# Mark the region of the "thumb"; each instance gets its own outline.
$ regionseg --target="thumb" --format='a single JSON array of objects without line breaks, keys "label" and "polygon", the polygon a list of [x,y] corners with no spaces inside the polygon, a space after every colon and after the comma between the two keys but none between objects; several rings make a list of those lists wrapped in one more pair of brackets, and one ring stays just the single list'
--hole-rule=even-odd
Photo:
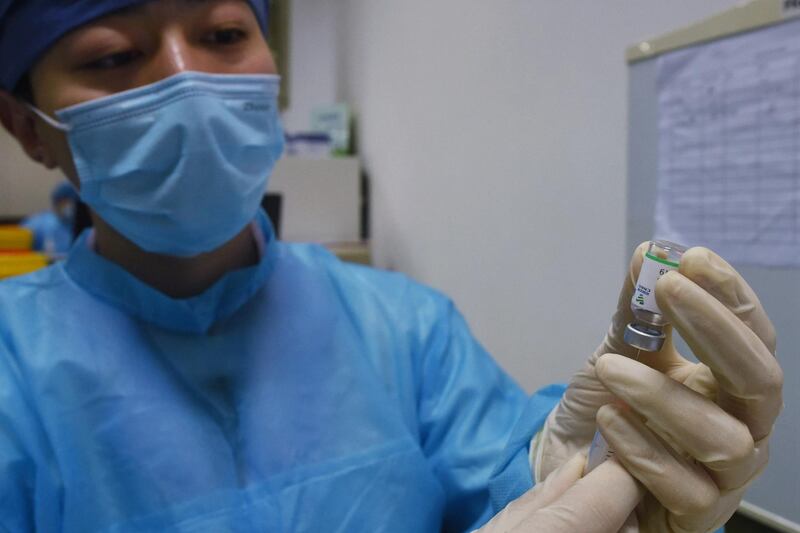
[{"label": "thumb", "polygon": [[602,464],[572,486],[552,504],[530,515],[518,525],[519,531],[525,531],[547,533],[567,533],[578,531],[585,533],[616,533],[625,525],[629,517],[645,493],[641,485],[618,463],[612,459]]},{"label": "thumb", "polygon": [[525,506],[528,513],[532,513],[553,503],[560,497],[576,482],[580,479],[585,469],[586,461],[586,456],[582,453],[578,453],[548,476],[544,482],[537,484],[534,488],[524,495],[518,500]]},{"label": "thumb", "polygon": [[639,533],[640,529],[638,520],[635,510],[629,516],[618,533]]},{"label": "thumb", "polygon": [[550,474],[547,479],[540,483],[517,499],[510,503],[487,524],[476,533],[495,533],[511,531],[529,516],[557,500],[571,486],[580,479],[585,466],[586,458],[583,454],[579,453]]}]

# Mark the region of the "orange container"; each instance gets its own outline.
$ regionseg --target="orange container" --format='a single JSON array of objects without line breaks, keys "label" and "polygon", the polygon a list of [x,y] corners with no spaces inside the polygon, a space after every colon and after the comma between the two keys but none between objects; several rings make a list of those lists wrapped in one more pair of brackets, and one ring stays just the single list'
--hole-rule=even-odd
[{"label": "orange container", "polygon": [[0,251],[0,279],[27,274],[45,267],[48,265],[48,257],[42,254],[30,252],[4,252]]},{"label": "orange container", "polygon": [[17,250],[31,250],[33,245],[34,239],[33,232],[29,229],[18,226],[8,225],[0,225],[0,251]]}]

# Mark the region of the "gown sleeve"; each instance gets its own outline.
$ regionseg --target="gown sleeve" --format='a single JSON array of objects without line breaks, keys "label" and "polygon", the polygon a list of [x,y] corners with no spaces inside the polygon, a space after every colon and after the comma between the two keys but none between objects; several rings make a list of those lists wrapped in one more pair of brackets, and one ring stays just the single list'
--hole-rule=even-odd
[{"label": "gown sleeve", "polygon": [[27,442],[32,436],[32,417],[20,384],[20,377],[9,352],[0,336],[0,532],[35,531],[35,525],[32,498],[35,482],[36,466],[27,450]]},{"label": "gown sleeve", "polygon": [[[464,319],[449,300],[441,306],[426,339],[421,375],[420,425],[423,451],[445,491],[446,505],[443,532],[470,531],[481,526],[508,503],[532,487],[533,483],[528,457],[529,441],[541,427],[550,411],[555,407],[564,391],[564,386],[549,386],[530,397],[506,374],[499,367],[472,335]],[[530,364],[537,364],[532,356]]]}]

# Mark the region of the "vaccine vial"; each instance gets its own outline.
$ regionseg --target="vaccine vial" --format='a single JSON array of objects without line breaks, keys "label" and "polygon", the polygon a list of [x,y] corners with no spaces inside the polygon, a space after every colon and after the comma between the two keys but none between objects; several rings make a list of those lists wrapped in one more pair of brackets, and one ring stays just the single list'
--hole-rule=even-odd
[{"label": "vaccine vial", "polygon": [[[662,348],[665,340],[664,328],[668,323],[656,301],[655,294],[656,282],[668,272],[679,269],[681,258],[686,251],[686,247],[667,241],[656,240],[650,242],[646,252],[631,302],[631,309],[634,315],[634,320],[628,324],[624,333],[624,343],[643,351],[656,352]],[[585,475],[607,460],[613,457],[614,453],[601,433],[597,431],[590,446],[585,471]]]},{"label": "vaccine vial", "polygon": [[667,241],[656,240],[650,242],[646,252],[631,302],[631,309],[634,315],[634,320],[628,324],[624,333],[624,339],[625,343],[640,350],[651,352],[659,351],[663,346],[665,339],[664,328],[668,323],[657,303],[655,295],[656,282],[667,273],[679,268],[681,259],[686,250],[683,246]]}]

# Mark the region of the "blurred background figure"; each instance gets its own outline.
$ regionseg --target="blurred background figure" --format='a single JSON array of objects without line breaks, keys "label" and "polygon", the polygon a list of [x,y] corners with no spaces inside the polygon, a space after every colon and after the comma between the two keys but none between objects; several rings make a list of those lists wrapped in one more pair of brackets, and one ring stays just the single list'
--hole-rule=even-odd
[{"label": "blurred background figure", "polygon": [[56,186],[51,193],[51,209],[30,216],[23,220],[21,225],[31,230],[34,235],[34,249],[52,256],[65,255],[69,250],[73,241],[73,230],[77,205],[79,201],[78,193],[69,182],[64,181]]}]

